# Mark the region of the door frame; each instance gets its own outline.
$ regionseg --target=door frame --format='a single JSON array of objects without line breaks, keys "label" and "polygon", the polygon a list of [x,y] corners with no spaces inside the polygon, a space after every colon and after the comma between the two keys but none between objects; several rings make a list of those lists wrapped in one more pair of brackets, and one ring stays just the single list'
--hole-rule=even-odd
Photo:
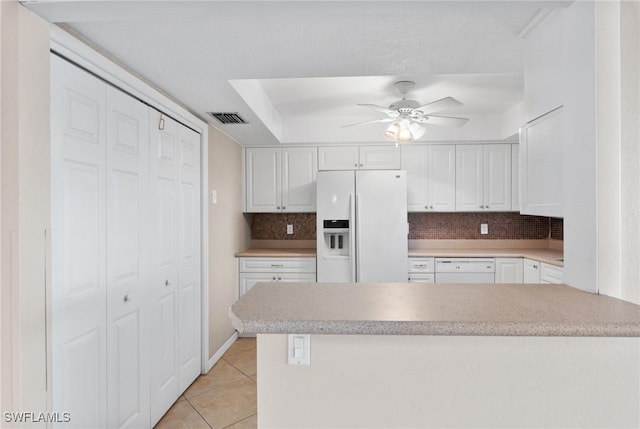
[{"label": "door frame", "polygon": [[[208,279],[208,151],[208,124],[162,93],[147,83],[143,81],[75,37],[53,24],[50,28],[50,45],[51,51],[65,58],[99,78],[169,116],[200,134],[201,164],[201,243],[201,373],[204,374],[211,369],[209,354]],[[47,365],[50,375],[51,356],[47,356]]]}]

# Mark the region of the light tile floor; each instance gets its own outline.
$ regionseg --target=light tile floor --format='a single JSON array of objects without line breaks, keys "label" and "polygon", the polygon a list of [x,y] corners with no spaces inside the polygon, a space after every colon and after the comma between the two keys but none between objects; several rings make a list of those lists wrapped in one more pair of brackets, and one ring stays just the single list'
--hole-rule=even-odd
[{"label": "light tile floor", "polygon": [[162,418],[154,428],[162,429],[257,429],[256,356],[256,342],[254,338],[239,338],[207,374],[199,376]]}]

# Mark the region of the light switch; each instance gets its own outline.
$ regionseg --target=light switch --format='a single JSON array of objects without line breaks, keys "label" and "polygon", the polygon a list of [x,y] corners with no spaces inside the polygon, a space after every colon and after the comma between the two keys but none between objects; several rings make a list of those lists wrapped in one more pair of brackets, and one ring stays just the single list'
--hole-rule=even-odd
[{"label": "light switch", "polygon": [[288,223],[286,232],[288,235],[292,235],[293,233],[293,224],[289,224]]},{"label": "light switch", "polygon": [[488,224],[481,224],[481,228],[480,232],[483,236],[484,235],[488,234]]},{"label": "light switch", "polygon": [[212,190],[211,203],[213,204],[217,204],[217,190]]},{"label": "light switch", "polygon": [[310,365],[310,335],[306,334],[289,334],[288,339],[288,363],[291,365]]}]

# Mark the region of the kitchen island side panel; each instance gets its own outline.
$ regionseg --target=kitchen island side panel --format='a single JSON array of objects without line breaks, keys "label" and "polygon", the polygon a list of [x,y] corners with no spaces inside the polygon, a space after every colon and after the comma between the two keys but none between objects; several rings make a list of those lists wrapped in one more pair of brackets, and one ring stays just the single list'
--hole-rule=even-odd
[{"label": "kitchen island side panel", "polygon": [[287,334],[258,334],[258,428],[416,428],[487,427],[523,428],[542,427],[623,428],[640,427],[640,338],[554,337],[491,337],[336,335],[311,335],[310,366],[287,365]]}]

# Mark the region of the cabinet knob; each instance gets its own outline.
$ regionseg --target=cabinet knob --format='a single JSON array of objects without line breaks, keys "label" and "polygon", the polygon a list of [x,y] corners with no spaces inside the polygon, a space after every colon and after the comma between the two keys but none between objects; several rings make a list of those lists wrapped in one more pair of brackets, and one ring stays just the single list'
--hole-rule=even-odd
[{"label": "cabinet knob", "polygon": [[168,280],[165,280],[165,287],[170,285],[170,280],[166,279]]},{"label": "cabinet knob", "polygon": [[131,301],[131,299],[128,294],[124,296],[124,301],[125,303]]},{"label": "cabinet knob", "polygon": [[277,210],[280,210],[282,208],[279,206],[277,206]]},{"label": "cabinet knob", "polygon": [[279,282],[281,280],[283,279],[280,277],[278,277]]},{"label": "cabinet knob", "polygon": [[430,209],[433,209],[435,207],[431,206],[430,205]]},{"label": "cabinet knob", "polygon": [[282,210],[285,210],[287,208],[284,206],[282,206]]},{"label": "cabinet knob", "polygon": [[425,209],[429,209],[429,206],[427,205],[424,206]]},{"label": "cabinet knob", "polygon": [[354,167],[358,167],[358,166],[357,162],[355,165],[354,163]]},{"label": "cabinet knob", "polygon": [[363,167],[363,164],[359,164],[359,167]]},{"label": "cabinet knob", "polygon": [[272,280],[275,281],[276,279],[276,277],[273,277]]}]

